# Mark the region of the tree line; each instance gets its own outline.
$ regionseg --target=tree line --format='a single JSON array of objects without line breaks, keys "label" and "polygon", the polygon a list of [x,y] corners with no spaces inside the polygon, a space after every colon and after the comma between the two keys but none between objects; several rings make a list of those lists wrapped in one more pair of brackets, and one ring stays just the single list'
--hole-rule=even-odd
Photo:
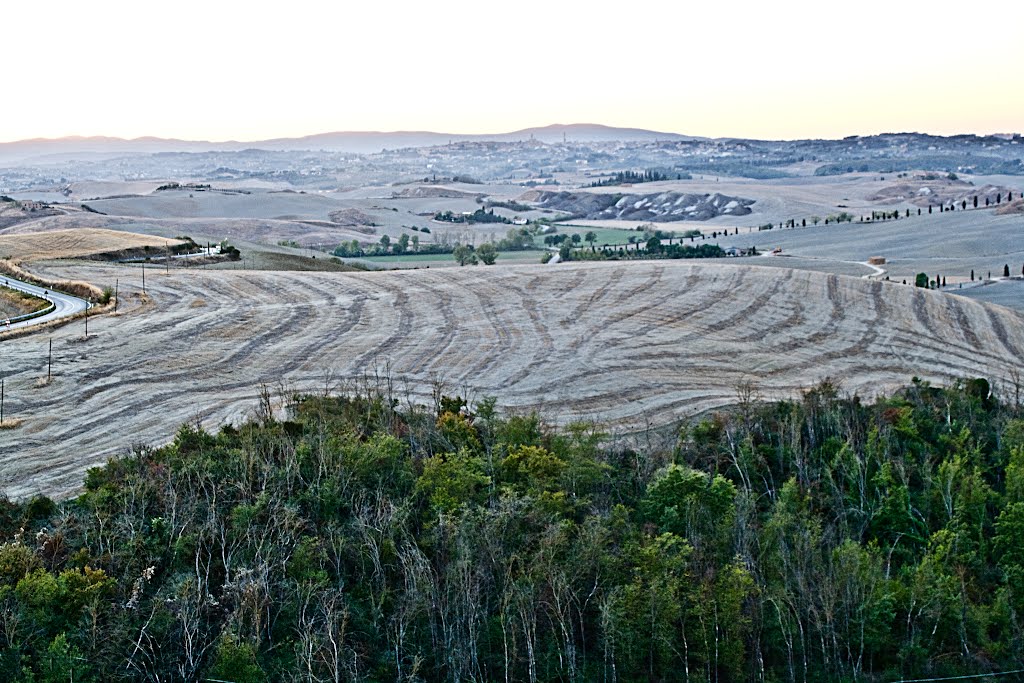
[{"label": "tree line", "polygon": [[386,380],[341,394],[287,395],[286,411],[264,390],[254,420],[213,433],[185,424],[166,448],[141,448],[89,472],[80,497],[58,503],[43,497],[0,505],[0,679],[7,681],[365,681],[780,681],[882,681],[1009,670],[1024,667],[1024,428],[1018,387],[1000,403],[984,379],[939,389],[917,379],[903,391],[870,402],[846,395],[827,380],[792,400],[763,402],[749,385],[737,387],[736,407],[674,429],[624,438],[579,421],[556,427],[535,413],[502,413],[492,397],[471,403],[435,388],[433,405],[402,404]]},{"label": "tree line", "polygon": [[511,224],[511,220],[499,214],[494,213],[493,208],[489,209],[481,207],[471,213],[459,214],[449,211],[438,212],[433,216],[433,220],[441,222],[474,224],[477,223],[500,223]]},{"label": "tree line", "polygon": [[670,174],[653,169],[648,169],[643,171],[634,171],[630,170],[617,172],[606,178],[591,183],[589,187],[595,187],[614,186],[626,184],[638,184],[650,182],[655,182],[674,179],[678,180],[691,179],[690,173],[682,173]]}]

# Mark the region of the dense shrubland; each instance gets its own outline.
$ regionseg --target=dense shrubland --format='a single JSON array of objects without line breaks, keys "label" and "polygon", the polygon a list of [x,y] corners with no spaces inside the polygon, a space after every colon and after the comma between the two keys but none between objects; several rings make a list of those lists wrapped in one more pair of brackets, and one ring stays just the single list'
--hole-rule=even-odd
[{"label": "dense shrubland", "polygon": [[881,680],[1019,668],[1023,659],[1020,618],[1024,607],[1024,423],[1018,409],[991,397],[981,380],[944,390],[917,381],[902,393],[870,403],[843,396],[826,382],[793,401],[765,403],[744,387],[737,408],[661,438],[614,439],[583,423],[555,429],[534,415],[501,415],[489,399],[471,406],[438,393],[433,409],[403,407],[381,391],[299,397],[276,420],[268,400],[253,422],[211,434],[185,424],[167,448],[144,448],[89,473],[82,496],[58,505],[45,498],[0,506],[0,681],[218,680],[759,681]]}]

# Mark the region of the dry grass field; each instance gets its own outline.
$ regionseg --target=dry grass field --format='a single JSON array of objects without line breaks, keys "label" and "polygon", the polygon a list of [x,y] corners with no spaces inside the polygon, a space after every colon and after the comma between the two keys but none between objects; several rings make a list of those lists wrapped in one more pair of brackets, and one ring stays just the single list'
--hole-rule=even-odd
[{"label": "dry grass field", "polygon": [[[414,185],[399,187],[375,188],[371,193],[306,193],[254,190],[241,193],[217,191],[163,191],[142,196],[124,196],[87,202],[89,206],[113,217],[129,217],[147,223],[158,224],[169,221],[194,226],[224,226],[225,237],[273,242],[290,238],[305,245],[358,239],[364,242],[375,242],[383,233],[395,237],[404,232],[414,234],[409,227],[429,227],[432,232],[419,235],[424,242],[432,241],[432,233],[466,231],[467,227],[433,222],[431,216],[440,211],[473,212],[482,205],[475,199],[485,193],[499,200],[512,199],[506,186],[468,186],[474,188]],[[551,212],[509,210],[498,207],[494,212],[507,217],[522,216],[530,218],[551,217]],[[484,235],[504,235],[511,226],[505,224],[475,225],[472,231]],[[522,193],[523,188],[518,187],[515,196]]]},{"label": "dry grass field", "polygon": [[[31,296],[15,290],[0,286],[0,319],[27,314],[41,309],[48,305],[44,300]],[[0,281],[0,285],[4,284]]]},{"label": "dry grass field", "polygon": [[184,189],[155,192],[150,194],[89,201],[88,205],[94,209],[110,215],[133,216],[153,218],[215,218],[226,217],[239,218],[294,219],[314,219],[327,220],[331,212],[346,208],[347,205],[321,195],[293,192],[256,191],[245,193],[211,190],[198,191]]},{"label": "dry grass field", "polygon": [[[983,209],[932,214],[878,223],[856,223],[767,231],[751,235],[726,238],[739,246],[756,245],[759,250],[768,251],[778,246],[787,255],[821,259],[821,270],[829,271],[834,267],[827,262],[862,262],[873,256],[884,256],[888,261],[883,267],[893,279],[912,281],[917,272],[946,275],[950,283],[968,280],[972,268],[979,277],[988,273],[1001,274],[1004,264],[1009,264],[1012,273],[1019,274],[1024,260],[1024,244],[1021,240],[1021,216],[997,214],[993,211]],[[767,265],[785,265],[783,260],[758,259],[755,263]]]},{"label": "dry grass field", "polygon": [[174,246],[181,243],[177,240],[106,229],[80,228],[81,229],[58,230],[21,234],[10,234],[0,235],[0,258],[9,258],[17,260],[32,261],[43,259],[54,259],[77,258],[143,248],[147,246],[162,250],[167,246]]},{"label": "dry grass field", "polygon": [[800,177],[766,180],[695,175],[691,180],[673,180],[635,185],[625,191],[620,185],[587,189],[591,192],[616,194],[625,192],[650,193],[673,191],[685,193],[717,193],[756,200],[751,207],[753,213],[745,217],[722,216],[705,221],[666,224],[681,230],[690,228],[707,229],[724,226],[751,226],[817,215],[823,216],[845,210],[854,213],[866,213],[882,207],[870,196],[891,185],[891,181],[881,180],[882,176],[875,174],[850,174],[841,176],[819,177]]},{"label": "dry grass field", "polygon": [[165,239],[180,235],[192,237],[199,243],[211,242],[218,243],[225,238],[235,245],[242,242],[275,246],[279,241],[292,240],[305,245],[321,244],[332,248],[343,241],[347,242],[356,239],[362,242],[376,242],[384,232],[395,235],[402,233],[400,229],[376,229],[370,234],[349,227],[332,225],[326,222],[308,223],[266,219],[212,218],[148,218],[109,216],[84,213],[48,217],[0,231],[0,236],[64,230],[105,229],[151,235],[156,238],[162,248]]},{"label": "dry grass field", "polygon": [[199,420],[209,428],[242,418],[254,408],[261,383],[303,391],[321,391],[379,372],[392,376],[399,398],[428,401],[432,381],[443,381],[451,392],[498,396],[506,408],[550,410],[561,416],[596,419],[611,429],[630,430],[665,424],[734,402],[738,384],[751,381],[764,398],[788,396],[826,377],[839,378],[846,390],[868,395],[907,383],[913,375],[939,383],[988,375],[1000,386],[1024,370],[1024,319],[1007,309],[895,284],[796,270],[658,261],[356,273],[292,273],[197,270],[147,273],[148,299],[138,297],[137,268],[98,263],[45,263],[34,266],[42,276],[83,279],[101,286],[119,278],[122,297],[120,314],[91,319],[87,341],[78,322],[53,331],[54,379],[45,384],[47,336],[29,336],[4,342],[0,370],[6,381],[6,414],[22,424],[0,435],[0,490],[12,496],[69,494],[78,488],[86,469],[139,443],[166,443],[183,421]]},{"label": "dry grass field", "polygon": [[13,301],[4,295],[4,291],[0,290],[0,320],[2,320],[28,312],[15,301]]},{"label": "dry grass field", "polygon": [[1005,204],[995,210],[995,215],[1024,215],[1024,199],[1018,199]]}]

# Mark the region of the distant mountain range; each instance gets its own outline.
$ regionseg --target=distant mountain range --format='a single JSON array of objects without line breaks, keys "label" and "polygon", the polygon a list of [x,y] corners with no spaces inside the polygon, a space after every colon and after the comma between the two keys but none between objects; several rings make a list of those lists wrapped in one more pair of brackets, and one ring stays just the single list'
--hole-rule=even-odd
[{"label": "distant mountain range", "polygon": [[268,150],[320,150],[365,154],[376,153],[386,149],[443,145],[450,142],[481,141],[511,142],[534,139],[548,144],[565,140],[579,142],[622,141],[631,142],[660,140],[671,141],[701,139],[683,135],[642,129],[613,127],[596,124],[556,124],[497,134],[461,134],[420,131],[372,132],[332,132],[299,137],[249,141],[210,142],[150,137],[127,139],[108,137],[69,137],[53,139],[32,139],[0,144],[0,162],[50,161],[57,162],[70,159],[109,158],[122,155],[173,152],[235,151],[253,148]]},{"label": "distant mountain range", "polygon": [[[210,142],[150,137],[127,139],[108,137],[70,137],[54,139],[33,139],[0,144],[0,164],[37,164],[76,160],[101,160],[138,154],[225,151],[230,152],[251,149],[274,151],[321,151],[372,154],[387,149],[436,146],[461,142],[508,142],[534,140],[545,143],[569,142],[588,143],[610,141],[634,142],[711,140],[711,139],[643,129],[614,127],[597,124],[555,124],[498,134],[464,134],[423,131],[369,132],[332,132],[299,137],[249,141]],[[1019,134],[977,136],[968,134],[945,137],[919,133],[887,133],[879,135],[852,136],[839,140],[778,141],[773,144],[839,145],[848,146],[852,143],[891,146],[894,142],[918,144],[979,144],[987,141],[997,143],[1020,140]],[[719,138],[720,143],[765,142],[736,138]]]}]

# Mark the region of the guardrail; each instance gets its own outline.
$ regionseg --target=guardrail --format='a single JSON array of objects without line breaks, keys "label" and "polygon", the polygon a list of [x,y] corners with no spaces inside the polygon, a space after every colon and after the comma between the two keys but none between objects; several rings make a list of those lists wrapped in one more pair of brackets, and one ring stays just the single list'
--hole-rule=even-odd
[{"label": "guardrail", "polygon": [[34,312],[13,317],[7,318],[0,322],[4,326],[22,322],[46,315],[52,312],[56,309],[56,304],[52,302],[48,302],[51,304],[48,307]]},{"label": "guardrail", "polygon": [[52,312],[56,309],[56,304],[46,296],[40,297],[36,294],[21,288],[12,283],[5,278],[3,286],[9,289],[31,295],[37,298],[41,298],[49,303],[49,306],[33,312],[3,319],[0,323],[5,327],[15,323],[22,322],[46,315]]}]

